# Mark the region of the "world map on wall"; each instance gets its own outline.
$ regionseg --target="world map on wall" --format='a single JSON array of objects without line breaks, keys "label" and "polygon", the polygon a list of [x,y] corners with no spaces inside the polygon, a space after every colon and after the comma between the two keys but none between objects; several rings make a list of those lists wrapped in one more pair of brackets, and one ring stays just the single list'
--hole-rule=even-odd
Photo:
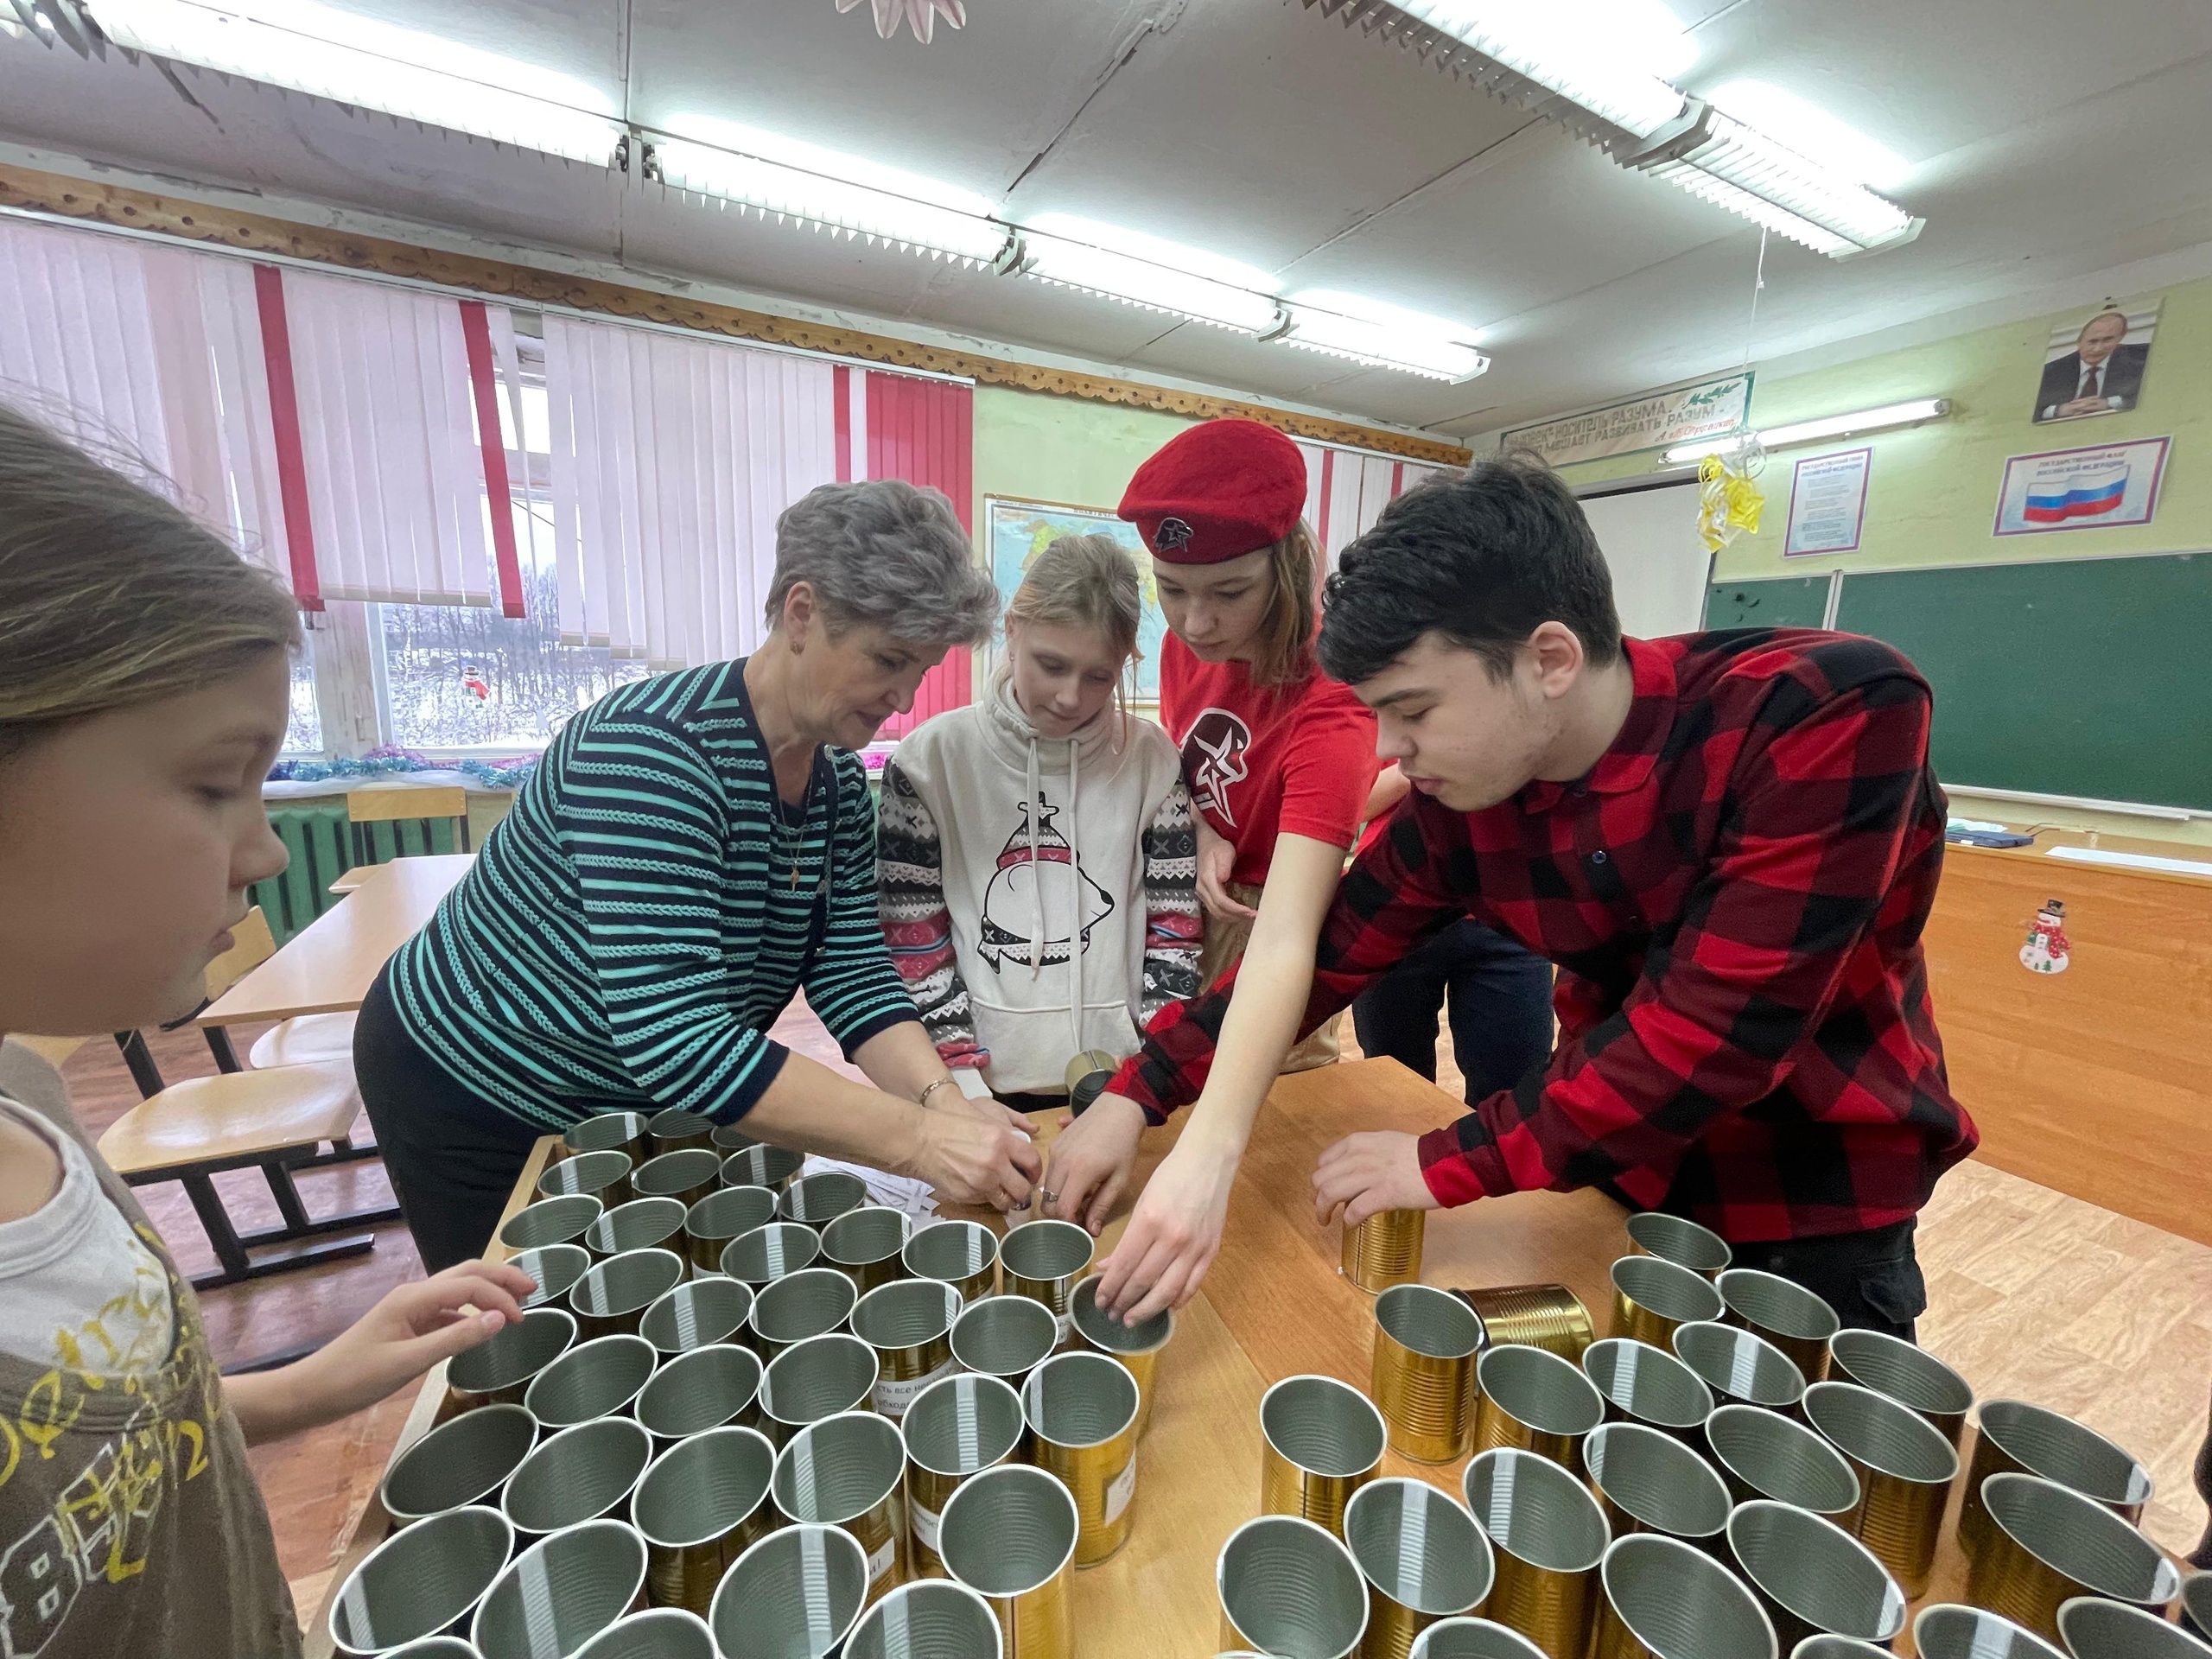
[{"label": "world map on wall", "polygon": [[1012,600],[1032,562],[1055,539],[1067,535],[1106,534],[1129,550],[1139,575],[1142,601],[1133,702],[1156,704],[1160,695],[1160,658],[1166,627],[1158,603],[1150,557],[1135,526],[1104,510],[998,497],[986,497],[986,536],[991,570],[1002,605]]}]

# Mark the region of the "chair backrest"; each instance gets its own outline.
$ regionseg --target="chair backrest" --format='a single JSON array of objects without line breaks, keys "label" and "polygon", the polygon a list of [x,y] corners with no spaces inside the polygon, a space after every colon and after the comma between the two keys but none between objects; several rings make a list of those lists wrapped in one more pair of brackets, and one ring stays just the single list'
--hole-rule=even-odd
[{"label": "chair backrest", "polygon": [[346,791],[346,799],[348,818],[353,823],[467,817],[467,789],[459,785],[390,785],[360,788]]},{"label": "chair backrest", "polygon": [[232,931],[234,942],[231,948],[210,962],[205,972],[206,993],[210,1002],[219,998],[241,978],[275,954],[276,947],[271,931],[262,909],[256,905]]}]

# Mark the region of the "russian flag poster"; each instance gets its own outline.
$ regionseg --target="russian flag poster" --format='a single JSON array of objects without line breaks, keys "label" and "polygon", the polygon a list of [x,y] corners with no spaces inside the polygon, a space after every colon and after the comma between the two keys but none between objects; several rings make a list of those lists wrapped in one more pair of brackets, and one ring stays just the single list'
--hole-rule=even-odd
[{"label": "russian flag poster", "polygon": [[2163,437],[2125,443],[2011,457],[2006,463],[1993,533],[1999,536],[2148,524],[2152,517],[2171,439]]}]

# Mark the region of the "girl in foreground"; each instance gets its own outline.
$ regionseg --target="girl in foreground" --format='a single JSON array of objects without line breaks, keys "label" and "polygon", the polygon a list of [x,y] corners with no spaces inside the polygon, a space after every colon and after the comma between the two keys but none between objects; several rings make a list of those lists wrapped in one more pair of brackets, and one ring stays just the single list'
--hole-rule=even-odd
[{"label": "girl in foreground", "polygon": [[[0,405],[0,1031],[91,1036],[174,1020],[200,1003],[204,969],[247,912],[246,887],[285,866],[259,792],[285,732],[296,617],[284,592],[181,511]],[[245,1449],[358,1411],[521,1316],[515,1299],[535,1287],[518,1269],[473,1262],[393,1291],[359,1322],[312,1357],[276,1371],[219,1379],[194,1296],[129,1191],[92,1150],[53,1072],[26,1048],[0,1055],[0,1652],[60,1655],[290,1656],[301,1650],[300,1628]]]},{"label": "girl in foreground", "polygon": [[1114,695],[1135,649],[1141,613],[1141,586],[1131,554],[1109,537],[1061,537],[1034,558],[1005,613],[1006,658],[982,701],[934,717],[906,738],[884,771],[878,866],[884,934],[941,1058],[951,1068],[975,1068],[1001,1102],[1026,1112],[1068,1105],[1070,1062],[1084,1054],[1109,1070],[1137,1049],[1144,1024],[1166,1004],[1196,994],[1199,925],[1193,887],[1194,832],[1174,747],[1157,724],[1131,718]]},{"label": "girl in foreground", "polygon": [[[1346,687],[1325,677],[1316,659],[1318,550],[1301,515],[1307,489],[1303,454],[1286,435],[1256,422],[1218,419],[1183,432],[1137,469],[1120,508],[1151,549],[1162,610],[1172,634],[1163,651],[1161,720],[1178,743],[1198,828],[1198,892],[1208,912],[1199,976],[1209,987],[1242,961],[1217,1060],[1179,1141],[1148,1179],[1121,1243],[1104,1265],[1099,1300],[1112,1311],[1138,1320],[1188,1300],[1219,1249],[1230,1186],[1262,1103],[1278,1071],[1326,1064],[1337,1057],[1332,1032],[1291,1049],[1310,988],[1319,931],[1377,772],[1376,719]],[[1040,1194],[1046,1213],[1100,1229],[1127,1179],[1147,1118],[1136,1103],[1109,1090],[1055,1142]]]}]

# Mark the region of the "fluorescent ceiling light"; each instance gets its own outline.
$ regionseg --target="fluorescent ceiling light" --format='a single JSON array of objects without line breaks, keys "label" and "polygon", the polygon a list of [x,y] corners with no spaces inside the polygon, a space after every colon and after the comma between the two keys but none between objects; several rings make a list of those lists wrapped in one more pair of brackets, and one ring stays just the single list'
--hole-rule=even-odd
[{"label": "fluorescent ceiling light", "polygon": [[1675,24],[1670,46],[1665,24],[1675,21],[1662,7],[1633,0],[1587,0],[1579,6],[1557,0],[1395,0],[1398,10],[1637,137],[1649,138],[1681,114],[1685,96],[1662,77],[1688,63],[1681,29]]},{"label": "fluorescent ceiling light", "polygon": [[721,198],[763,213],[798,219],[826,228],[978,263],[993,262],[1007,245],[1009,231],[988,217],[990,205],[979,196],[855,157],[844,156],[773,135],[694,119],[683,123],[689,129],[714,130],[715,142],[657,137],[652,144],[663,181],[686,190]]},{"label": "fluorescent ceiling light", "polygon": [[597,87],[532,65],[306,0],[99,0],[88,8],[105,35],[124,48],[423,123],[601,166],[612,165],[624,128]]},{"label": "fluorescent ceiling light", "polygon": [[1915,171],[1911,162],[1823,109],[1781,87],[1755,80],[1734,80],[1713,91],[1709,102],[1812,161],[1877,190],[1900,188]]},{"label": "fluorescent ceiling light", "polygon": [[1280,309],[1268,275],[1212,255],[1069,215],[1046,214],[1021,227],[1023,257],[1015,268],[1020,274],[1093,293],[1128,303],[1255,335],[1268,334],[1281,325]]},{"label": "fluorescent ceiling light", "polygon": [[1391,307],[1337,290],[1313,289],[1294,296],[1286,308],[1291,325],[1279,338],[1285,344],[1365,364],[1457,383],[1473,378],[1488,370],[1489,358],[1465,340],[1471,330],[1437,318]]},{"label": "fluorescent ceiling light", "polygon": [[1663,461],[1669,465],[1700,461],[1707,455],[1730,452],[1752,442],[1769,449],[1915,425],[1947,416],[1952,408],[1948,399],[1927,397],[1814,420],[1784,424],[1748,434],[1701,441],[1666,450]]},{"label": "fluorescent ceiling light", "polygon": [[1826,255],[1841,256],[1907,242],[1917,234],[1922,222],[1847,175],[1813,160],[1708,105],[1694,104],[1680,126],[1643,151],[1616,157],[1626,165],[1651,174]]}]

